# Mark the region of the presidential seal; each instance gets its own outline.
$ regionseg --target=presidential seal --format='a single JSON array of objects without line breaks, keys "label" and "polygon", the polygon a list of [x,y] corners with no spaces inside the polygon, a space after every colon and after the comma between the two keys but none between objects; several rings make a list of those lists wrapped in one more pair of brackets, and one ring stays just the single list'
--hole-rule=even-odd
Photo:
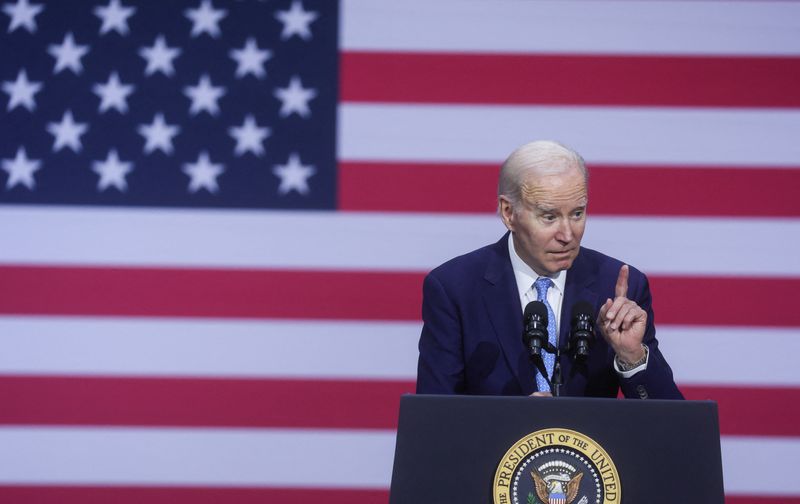
[{"label": "presidential seal", "polygon": [[517,441],[506,453],[498,466],[494,479],[493,492],[494,504],[619,504],[621,500],[621,490],[618,473],[612,460],[604,449],[589,437],[572,430],[554,428],[536,431]]}]

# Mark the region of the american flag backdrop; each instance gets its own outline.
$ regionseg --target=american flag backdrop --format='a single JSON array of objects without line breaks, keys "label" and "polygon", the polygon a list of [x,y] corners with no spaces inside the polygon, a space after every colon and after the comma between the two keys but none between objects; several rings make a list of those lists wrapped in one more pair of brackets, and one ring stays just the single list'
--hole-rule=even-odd
[{"label": "american flag backdrop", "polygon": [[800,370],[800,258],[800,2],[727,1],[317,0],[68,0],[0,0],[0,439],[0,503],[269,502],[386,503],[390,481],[399,395],[414,389],[423,274],[445,260],[497,240],[505,230],[494,212],[497,166],[516,146],[534,139],[557,139],[582,153],[591,167],[589,218],[584,244],[636,265],[651,278],[659,340],[685,396],[719,401],[727,504],[800,504]]}]

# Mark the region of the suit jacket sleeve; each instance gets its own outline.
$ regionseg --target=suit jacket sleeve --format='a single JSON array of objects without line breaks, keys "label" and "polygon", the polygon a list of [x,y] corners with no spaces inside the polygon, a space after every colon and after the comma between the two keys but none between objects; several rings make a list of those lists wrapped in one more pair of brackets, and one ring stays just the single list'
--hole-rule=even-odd
[{"label": "suit jacket sleeve", "polygon": [[433,272],[425,277],[423,285],[423,300],[422,309],[423,327],[419,343],[419,355],[417,385],[417,394],[456,394],[464,392],[464,362],[461,323],[456,305],[441,282],[436,277]]}]

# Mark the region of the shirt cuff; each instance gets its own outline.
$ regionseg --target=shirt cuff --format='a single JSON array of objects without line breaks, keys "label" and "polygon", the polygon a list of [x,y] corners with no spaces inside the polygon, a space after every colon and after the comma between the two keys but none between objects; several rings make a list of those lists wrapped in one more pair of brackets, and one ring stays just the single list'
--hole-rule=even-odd
[{"label": "shirt cuff", "polygon": [[617,356],[614,357],[613,362],[613,366],[618,375],[624,378],[630,378],[636,374],[642,371],[646,370],[649,359],[649,349],[645,346],[646,350],[645,351],[646,354],[644,363],[636,367],[626,371],[622,371],[619,366]]}]

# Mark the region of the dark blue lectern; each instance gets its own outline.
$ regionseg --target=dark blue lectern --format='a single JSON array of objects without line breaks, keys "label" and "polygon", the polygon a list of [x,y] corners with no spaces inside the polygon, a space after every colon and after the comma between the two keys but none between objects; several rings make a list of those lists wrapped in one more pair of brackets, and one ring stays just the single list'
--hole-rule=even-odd
[{"label": "dark blue lectern", "polygon": [[717,406],[711,401],[680,401],[561,398],[443,396],[405,395],[401,399],[399,423],[390,498],[390,504],[552,504],[724,504]]}]

